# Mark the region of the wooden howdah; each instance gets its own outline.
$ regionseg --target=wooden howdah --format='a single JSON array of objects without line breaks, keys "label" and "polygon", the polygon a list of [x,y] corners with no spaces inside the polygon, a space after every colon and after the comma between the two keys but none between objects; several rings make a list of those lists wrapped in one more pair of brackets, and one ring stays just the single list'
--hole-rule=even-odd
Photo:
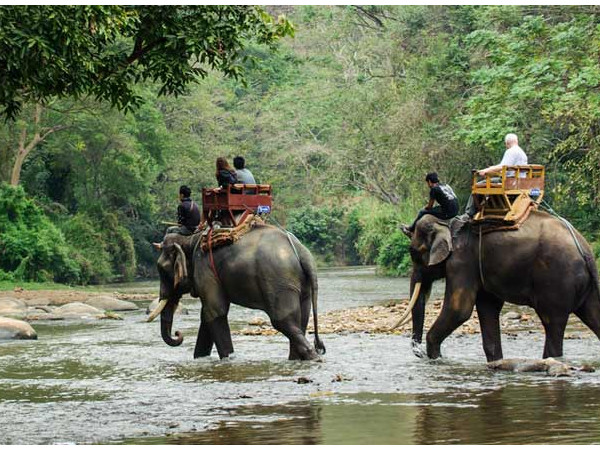
[{"label": "wooden howdah", "polygon": [[223,188],[202,188],[202,222],[212,225],[215,220],[219,221],[222,227],[236,227],[240,225],[252,214],[261,215],[265,215],[270,213],[272,208],[272,190],[270,185],[256,184],[233,184]]},{"label": "wooden howdah", "polygon": [[474,217],[473,221],[480,221],[486,219],[493,219],[511,223],[516,222],[526,214],[530,208],[536,209],[542,200],[544,195],[545,168],[541,165],[524,165],[522,166],[503,166],[501,171],[489,173],[482,177],[478,175],[477,171],[473,171],[472,186],[472,196],[478,211]]}]

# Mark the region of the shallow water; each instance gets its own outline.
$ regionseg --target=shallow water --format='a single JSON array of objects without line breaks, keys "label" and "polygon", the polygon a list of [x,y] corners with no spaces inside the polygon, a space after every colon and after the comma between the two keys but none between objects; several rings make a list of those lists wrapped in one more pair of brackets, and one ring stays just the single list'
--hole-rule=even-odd
[{"label": "shallow water", "polygon": [[[113,443],[142,444],[260,444],[425,444],[600,443],[600,373],[586,373],[570,378],[553,379],[543,374],[498,373],[487,370],[479,336],[451,336],[443,346],[444,359],[437,361],[420,360],[411,354],[408,336],[394,336],[355,334],[322,336],[328,349],[324,362],[287,362],[288,341],[282,336],[234,336],[235,358],[220,362],[216,356],[193,361],[192,356],[200,304],[188,299],[189,315],[177,316],[174,327],[183,331],[186,341],[179,348],[169,348],[161,341],[158,323],[146,324],[143,310],[123,314],[124,321],[34,322],[39,341],[0,342],[0,444]],[[337,269],[320,272],[320,311],[382,302],[408,296],[408,280],[379,278],[369,269]],[[538,358],[543,350],[543,334],[536,332],[504,337],[505,356]],[[588,363],[600,369],[600,343],[593,338],[565,341],[565,354],[570,364]],[[230,315],[233,329],[246,326],[248,319],[264,313],[233,307]],[[309,383],[296,383],[301,376]],[[140,290],[153,288],[149,283]]]}]

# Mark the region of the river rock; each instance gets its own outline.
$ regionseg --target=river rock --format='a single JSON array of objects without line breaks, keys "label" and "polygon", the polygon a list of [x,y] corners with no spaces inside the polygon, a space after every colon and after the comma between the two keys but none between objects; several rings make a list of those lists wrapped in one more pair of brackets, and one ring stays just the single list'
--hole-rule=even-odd
[{"label": "river rock", "polygon": [[86,318],[104,316],[103,311],[90,305],[78,302],[67,304],[57,308],[53,312],[54,316],[58,317],[71,318]]},{"label": "river rock", "polygon": [[4,317],[0,317],[0,340],[11,339],[37,339],[37,334],[33,328],[26,322],[19,320]]},{"label": "river rock", "polygon": [[100,296],[89,299],[84,303],[86,304],[102,310],[120,311],[137,310],[138,308],[133,302],[121,300],[108,296]]},{"label": "river rock", "polygon": [[28,306],[33,307],[41,306],[46,307],[50,305],[51,301],[49,298],[43,297],[34,297],[32,298],[24,299]]},{"label": "river rock", "polygon": [[13,298],[0,298],[0,316],[22,317],[26,314],[27,310],[27,304],[23,301],[19,299]]},{"label": "river rock", "polygon": [[486,365],[491,369],[518,372],[546,372],[549,376],[559,377],[572,376],[574,371],[590,372],[594,371],[593,367],[586,365],[579,367],[572,366],[553,358],[537,359],[527,359],[514,358],[510,359],[504,359],[491,362]]},{"label": "river rock", "polygon": [[519,320],[521,317],[521,313],[514,311],[510,311],[503,315],[503,320]]}]

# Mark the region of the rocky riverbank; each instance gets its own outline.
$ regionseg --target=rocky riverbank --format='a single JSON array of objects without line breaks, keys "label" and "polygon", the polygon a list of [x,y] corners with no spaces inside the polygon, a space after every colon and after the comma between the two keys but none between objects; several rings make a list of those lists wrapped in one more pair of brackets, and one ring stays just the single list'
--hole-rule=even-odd
[{"label": "rocky riverbank", "polygon": [[[79,318],[86,319],[120,319],[119,312],[147,308],[151,301],[156,300],[156,295],[149,293],[104,293],[60,290],[30,291],[17,288],[13,291],[0,293],[0,317],[12,319],[4,323],[13,326],[13,331],[4,333],[4,336],[19,336],[23,338],[34,338],[29,328],[20,323],[16,329],[15,319],[27,323],[34,323],[39,320],[58,320]],[[389,301],[380,305],[351,308],[331,311],[319,314],[319,333],[324,334],[366,333],[377,334],[405,334],[411,331],[411,321],[395,329],[391,328],[404,313],[408,304],[408,298]],[[543,328],[538,318],[530,308],[506,305],[501,318],[501,327],[503,335],[514,335],[518,333],[542,332]],[[266,315],[251,319],[242,329],[233,331],[234,334],[253,335],[272,335],[278,333],[271,326]],[[565,338],[576,339],[592,333],[572,315]],[[438,299],[429,302],[426,310],[425,329],[429,329],[440,312],[442,300]],[[480,332],[477,314],[475,311],[471,318],[454,332],[457,334],[476,334]],[[311,317],[308,332],[312,332],[313,321]]]},{"label": "rocky riverbank", "polygon": [[[330,311],[319,315],[319,334],[338,333],[404,334],[411,331],[412,324],[410,320],[404,325],[392,330],[392,327],[404,313],[408,304],[408,299],[390,301],[381,305],[361,307]],[[542,332],[543,328],[539,319],[531,308],[506,305],[505,311],[501,316],[501,327],[503,335],[512,335],[537,331]],[[236,333],[247,335],[271,335],[276,333],[267,320],[257,317],[248,322],[248,326]],[[578,339],[585,335],[593,334],[578,319],[572,316],[564,339]],[[426,309],[425,330],[429,329],[441,311],[442,299],[438,299],[429,302]],[[475,310],[470,319],[456,330],[454,334],[476,334],[480,333],[479,321]],[[313,328],[311,318],[308,329],[310,333]]]}]

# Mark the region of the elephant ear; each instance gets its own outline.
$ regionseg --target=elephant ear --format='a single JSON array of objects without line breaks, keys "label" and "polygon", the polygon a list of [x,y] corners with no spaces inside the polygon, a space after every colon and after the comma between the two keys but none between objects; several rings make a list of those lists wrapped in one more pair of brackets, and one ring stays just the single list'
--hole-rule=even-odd
[{"label": "elephant ear", "polygon": [[452,240],[450,231],[447,225],[442,223],[436,223],[433,227],[434,236],[430,251],[429,266],[432,266],[440,263],[447,259],[452,251]]},{"label": "elephant ear", "polygon": [[176,256],[174,266],[174,287],[176,288],[183,279],[187,277],[187,262],[185,253],[182,248],[179,244],[175,243],[174,245],[176,249]]}]

